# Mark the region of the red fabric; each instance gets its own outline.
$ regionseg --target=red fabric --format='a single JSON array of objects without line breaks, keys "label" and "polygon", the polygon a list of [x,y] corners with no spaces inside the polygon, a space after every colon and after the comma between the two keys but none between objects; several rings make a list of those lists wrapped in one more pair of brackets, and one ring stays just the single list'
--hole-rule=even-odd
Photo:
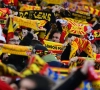
[{"label": "red fabric", "polygon": [[[11,4],[9,2],[11,1],[9,0],[3,0],[4,3],[8,5],[9,4]],[[18,6],[18,0],[14,0],[14,6]]]},{"label": "red fabric", "polygon": [[65,41],[66,31],[64,31],[66,30],[62,31],[60,39],[60,43],[64,43]]},{"label": "red fabric", "polygon": [[71,29],[72,26],[69,22],[68,25],[68,29]]},{"label": "red fabric", "polygon": [[14,6],[18,6],[18,0],[14,0]]},{"label": "red fabric", "polygon": [[93,14],[95,14],[96,10],[97,9],[94,9]]},{"label": "red fabric", "polygon": [[99,61],[100,61],[100,54],[97,54],[96,56],[96,60]]},{"label": "red fabric", "polygon": [[0,12],[2,12],[2,16],[1,14],[0,19],[5,19],[6,14],[10,14],[10,12],[8,8],[0,8]]},{"label": "red fabric", "polygon": [[[60,41],[60,43],[64,43],[66,34],[67,34],[67,31],[65,30],[63,30],[61,34]],[[72,26],[69,22],[67,26],[68,28],[68,30],[70,30]]]},{"label": "red fabric", "polygon": [[11,32],[9,34],[8,32],[7,39],[7,44],[12,37],[13,39],[14,34],[15,33]]},{"label": "red fabric", "polygon": [[84,29],[85,33],[87,30],[87,26],[85,26]]},{"label": "red fabric", "polygon": [[83,39],[78,38],[77,37],[74,41],[78,44],[79,50],[82,51],[85,49],[88,44],[88,41]]},{"label": "red fabric", "polygon": [[9,85],[4,82],[0,80],[0,90],[13,90]]},{"label": "red fabric", "polygon": [[43,44],[44,43],[43,40],[45,39],[41,38],[38,38],[41,43]]},{"label": "red fabric", "polygon": [[98,76],[96,72],[95,71],[94,67],[92,66],[91,65],[88,69],[88,79],[89,81],[93,81],[98,80],[99,77]]},{"label": "red fabric", "polygon": [[98,16],[100,16],[100,12],[99,10]]}]

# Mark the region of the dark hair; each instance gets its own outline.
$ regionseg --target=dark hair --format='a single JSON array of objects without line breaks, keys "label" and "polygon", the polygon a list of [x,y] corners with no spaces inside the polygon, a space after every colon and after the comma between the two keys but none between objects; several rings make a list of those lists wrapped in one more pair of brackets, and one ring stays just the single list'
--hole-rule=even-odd
[{"label": "dark hair", "polygon": [[79,37],[80,37],[80,35],[72,34],[68,34],[68,37],[71,38],[72,36]]},{"label": "dark hair", "polygon": [[64,31],[62,29],[62,28],[61,24],[58,20],[56,23],[56,24],[59,31],[60,32]]},{"label": "dark hair", "polygon": [[19,45],[30,46],[31,44],[32,38],[33,40],[33,35],[30,33],[28,33],[20,43]]},{"label": "dark hair", "polygon": [[14,32],[15,37],[16,36],[19,36],[18,32]]},{"label": "dark hair", "polygon": [[30,32],[31,30],[31,28],[25,28]]},{"label": "dark hair", "polygon": [[55,33],[60,33],[61,35],[61,32],[57,30],[55,30],[51,32],[49,36],[49,39],[53,39],[52,38]]},{"label": "dark hair", "polygon": [[36,46],[38,44],[42,45],[42,43],[40,41],[36,40],[32,40],[31,42],[31,46]]},{"label": "dark hair", "polygon": [[[32,74],[34,75],[30,75],[23,79],[24,80],[25,79],[29,79],[34,82],[36,83],[36,88],[32,89],[35,90],[50,90],[51,89],[51,85],[50,87],[51,83],[47,77],[46,79],[46,77],[39,74]],[[53,81],[52,83],[54,84]]]}]

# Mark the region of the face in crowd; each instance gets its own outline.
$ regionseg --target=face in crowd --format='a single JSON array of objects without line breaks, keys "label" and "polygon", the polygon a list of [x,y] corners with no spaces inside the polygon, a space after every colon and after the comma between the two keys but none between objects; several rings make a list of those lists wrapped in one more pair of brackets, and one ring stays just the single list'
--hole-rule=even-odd
[{"label": "face in crowd", "polygon": [[36,87],[36,83],[29,79],[23,79],[20,83],[20,89],[18,90],[32,90]]},{"label": "face in crowd", "polygon": [[52,41],[54,42],[58,42],[59,44],[60,40],[61,34],[60,32],[57,32],[53,34]]},{"label": "face in crowd", "polygon": [[98,50],[95,44],[93,44],[91,45],[94,53],[98,53]]},{"label": "face in crowd", "polygon": [[14,37],[9,40],[9,44],[18,45],[19,45],[20,41],[19,36],[14,35]]},{"label": "face in crowd", "polygon": [[19,90],[52,90],[50,89],[52,84],[50,86],[51,81],[49,81],[46,77],[39,75],[35,74],[37,75],[32,75],[28,76],[20,81],[19,86]]},{"label": "face in crowd", "polygon": [[28,30],[26,29],[22,29],[22,35],[23,39],[28,33]]},{"label": "face in crowd", "polygon": [[6,82],[8,84],[10,84],[12,81],[13,80],[9,77],[4,76],[0,76],[0,80]]}]

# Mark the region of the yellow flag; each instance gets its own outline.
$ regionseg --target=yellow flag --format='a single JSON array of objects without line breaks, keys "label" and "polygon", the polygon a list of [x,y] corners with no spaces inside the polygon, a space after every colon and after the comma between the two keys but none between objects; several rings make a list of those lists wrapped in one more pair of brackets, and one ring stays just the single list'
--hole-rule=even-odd
[{"label": "yellow flag", "polygon": [[20,11],[24,11],[33,10],[41,10],[41,7],[39,6],[32,6],[25,4],[20,8],[19,12]]},{"label": "yellow flag", "polygon": [[78,46],[76,42],[74,41],[72,41],[71,46],[71,50],[69,59],[70,58],[75,57],[76,51],[78,50]]},{"label": "yellow flag", "polygon": [[42,0],[48,3],[49,4],[61,4],[66,0]]},{"label": "yellow flag", "polygon": [[30,28],[31,28],[37,31],[41,30],[40,26],[41,27],[43,27],[46,23],[46,21],[44,20],[32,20],[19,17],[15,16],[14,17],[13,19],[15,23],[16,22],[19,26],[24,26]]}]

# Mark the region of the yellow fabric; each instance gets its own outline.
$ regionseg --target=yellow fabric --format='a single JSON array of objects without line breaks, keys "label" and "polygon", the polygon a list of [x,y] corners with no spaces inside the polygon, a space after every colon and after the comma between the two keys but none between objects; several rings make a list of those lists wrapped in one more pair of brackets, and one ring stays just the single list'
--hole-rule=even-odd
[{"label": "yellow fabric", "polygon": [[0,63],[0,76],[5,76],[3,75],[8,76],[18,76],[23,78],[25,76],[23,75],[11,68],[7,66],[1,62]]},{"label": "yellow fabric", "polygon": [[8,4],[9,3],[14,3],[14,0],[9,0]]},{"label": "yellow fabric", "polygon": [[48,40],[51,33],[51,29],[46,36],[45,39],[46,40]]},{"label": "yellow fabric", "polygon": [[16,22],[13,22],[14,27],[13,28],[15,32],[17,28],[21,28],[20,27]]},{"label": "yellow fabric", "polygon": [[64,31],[66,31],[66,34],[64,38],[67,38],[65,37],[69,35],[68,34],[70,33],[70,31],[67,26],[63,26],[62,29]]},{"label": "yellow fabric", "polygon": [[20,25],[18,26],[24,26],[30,28],[31,28],[37,31],[41,29],[38,27],[43,27],[46,23],[46,21],[44,20],[32,20],[19,17],[15,16],[14,17],[13,19],[15,23],[16,22],[18,24]]},{"label": "yellow fabric", "polygon": [[4,53],[8,53],[12,54],[21,55],[27,56],[31,54],[32,50],[32,47],[30,46],[26,46],[12,45],[7,44],[4,44],[0,45],[1,50],[0,51],[0,52]]},{"label": "yellow fabric", "polygon": [[46,32],[45,31],[41,31],[40,33],[39,31],[39,38],[40,38],[44,39]]},{"label": "yellow fabric", "polygon": [[34,10],[41,10],[41,7],[39,6],[34,6],[26,5],[26,4],[22,6],[19,11],[23,11]]},{"label": "yellow fabric", "polygon": [[8,28],[8,33],[13,32],[14,32],[13,26],[13,22],[11,16],[10,18],[10,22]]},{"label": "yellow fabric", "polygon": [[100,5],[98,5],[93,8],[95,8],[99,10],[100,10]]},{"label": "yellow fabric", "polygon": [[71,50],[69,59],[70,59],[75,56],[77,49],[78,51],[78,46],[76,42],[74,41],[72,41],[71,46]]},{"label": "yellow fabric", "polygon": [[[31,75],[33,73],[39,73],[43,68],[45,64],[46,66],[46,62],[39,57],[40,56],[34,55],[36,56],[32,56],[35,57],[33,59],[33,63],[28,66],[22,73],[22,74],[26,76],[27,75]],[[31,58],[32,58],[32,57],[31,57]]]},{"label": "yellow fabric", "polygon": [[93,50],[91,46],[91,44],[88,44],[84,51],[92,58],[96,58],[94,56]]},{"label": "yellow fabric", "polygon": [[43,27],[46,23],[46,21],[44,20],[36,20],[38,24],[38,27]]},{"label": "yellow fabric", "polygon": [[99,90],[100,88],[100,80],[96,80],[92,82],[92,86],[94,90]]},{"label": "yellow fabric", "polygon": [[53,41],[48,41],[44,40],[44,46],[48,48],[48,50],[52,51],[53,49],[55,51],[62,50],[62,46],[64,46],[60,43],[52,42]]},{"label": "yellow fabric", "polygon": [[77,63],[76,62],[72,62],[69,68],[69,72],[70,71],[75,67],[77,67]]},{"label": "yellow fabric", "polygon": [[48,3],[49,4],[61,4],[66,0],[42,0]]},{"label": "yellow fabric", "polygon": [[[85,39],[77,38],[76,37],[75,41],[81,50],[82,48],[84,52],[88,54],[88,56],[92,57],[90,58],[95,58],[96,56],[94,54],[93,50],[89,41]],[[88,46],[83,46],[86,45]]]},{"label": "yellow fabric", "polygon": [[70,23],[72,25],[70,30],[69,31],[70,33],[75,34],[81,35],[85,35],[87,33],[84,31],[84,27],[89,25],[88,24],[86,21],[73,19],[71,18],[65,18],[63,19],[68,21],[68,23]]},{"label": "yellow fabric", "polygon": [[0,57],[2,54],[2,48],[0,46]]}]

